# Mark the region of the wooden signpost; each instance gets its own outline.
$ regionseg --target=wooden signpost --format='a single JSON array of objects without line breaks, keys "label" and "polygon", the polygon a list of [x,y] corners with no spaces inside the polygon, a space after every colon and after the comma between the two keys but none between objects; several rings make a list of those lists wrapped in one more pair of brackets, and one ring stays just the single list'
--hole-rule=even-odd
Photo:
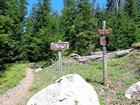
[{"label": "wooden signpost", "polygon": [[62,75],[62,50],[66,50],[69,49],[69,43],[68,42],[64,42],[58,41],[60,42],[52,42],[50,45],[50,49],[53,50],[58,51],[58,55],[59,59],[58,61],[59,65],[59,77],[63,76]]},{"label": "wooden signpost", "polygon": [[99,29],[98,32],[101,36],[102,35],[112,34],[112,29]]},{"label": "wooden signpost", "polygon": [[108,44],[107,37],[106,39],[107,35],[108,34],[112,34],[112,29],[106,29],[106,21],[103,21],[102,26],[103,29],[99,29],[98,32],[101,36],[100,39],[100,43],[102,47],[103,45],[103,85],[106,86],[108,85],[108,76],[107,65],[106,52],[106,47]]},{"label": "wooden signpost", "polygon": [[53,50],[60,51],[69,49],[69,43],[68,42],[64,42],[58,41],[60,42],[52,42],[50,45],[51,50]]}]

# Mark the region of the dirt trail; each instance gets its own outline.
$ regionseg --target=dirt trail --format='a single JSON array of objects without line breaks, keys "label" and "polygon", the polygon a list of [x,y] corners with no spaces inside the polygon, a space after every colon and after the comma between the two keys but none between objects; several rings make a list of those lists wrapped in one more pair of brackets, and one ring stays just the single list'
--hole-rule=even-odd
[{"label": "dirt trail", "polygon": [[22,80],[19,85],[15,87],[10,89],[4,94],[0,96],[0,105],[22,105],[25,100],[29,95],[30,94],[29,90],[32,84],[33,80],[33,75],[34,77],[32,70],[33,69],[28,68],[26,71],[26,77],[22,79]]}]

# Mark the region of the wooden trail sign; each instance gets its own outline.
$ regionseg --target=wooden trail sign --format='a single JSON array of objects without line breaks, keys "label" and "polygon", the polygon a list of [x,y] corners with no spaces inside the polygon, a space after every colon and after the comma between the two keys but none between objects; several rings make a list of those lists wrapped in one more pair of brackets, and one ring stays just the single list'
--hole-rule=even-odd
[{"label": "wooden trail sign", "polygon": [[112,29],[106,29],[106,21],[103,21],[102,26],[103,29],[99,29],[98,32],[101,36],[100,37],[100,43],[102,47],[103,45],[103,85],[106,86],[108,85],[108,76],[107,63],[107,59],[106,55],[107,57],[106,52],[106,46],[108,45],[109,41],[107,37],[108,34],[112,34]]},{"label": "wooden trail sign", "polygon": [[112,34],[112,29],[99,29],[98,32],[101,36],[102,35]]},{"label": "wooden trail sign", "polygon": [[59,51],[64,50],[65,50],[69,49],[69,43],[67,42],[52,42],[50,45],[50,49],[53,50]]},{"label": "wooden trail sign", "polygon": [[103,46],[107,46],[107,43],[106,38],[107,37],[104,36],[100,37],[100,45]]},{"label": "wooden trail sign", "polygon": [[60,42],[52,42],[50,45],[50,49],[53,50],[58,51],[58,55],[59,59],[58,61],[59,67],[59,77],[63,76],[62,75],[62,55],[61,51],[64,50],[70,49],[69,48],[69,43],[68,42],[64,42],[58,41]]}]

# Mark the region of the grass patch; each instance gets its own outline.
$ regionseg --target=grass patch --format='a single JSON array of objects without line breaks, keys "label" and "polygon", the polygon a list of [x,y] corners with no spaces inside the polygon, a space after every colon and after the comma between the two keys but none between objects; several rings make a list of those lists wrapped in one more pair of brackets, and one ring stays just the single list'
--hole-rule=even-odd
[{"label": "grass patch", "polygon": [[[72,59],[69,58],[65,59],[64,57],[63,62],[63,75],[69,74],[72,73],[76,73],[80,75],[81,76],[94,87],[98,95],[100,102],[101,105],[129,105],[132,103],[136,103],[139,101],[135,99],[130,100],[126,100],[124,97],[125,90],[131,85],[134,83],[135,83],[140,80],[140,75],[135,73],[135,71],[139,68],[140,62],[139,58],[140,56],[139,52],[135,51],[134,51],[124,57],[120,58],[116,58],[108,60],[108,69],[109,81],[109,85],[108,87],[104,87],[102,84],[103,80],[103,70],[102,61],[94,61],[89,64],[82,64],[77,62]],[[34,92],[36,92],[49,85],[59,78],[58,64],[57,62],[52,65],[44,69],[45,70],[35,74],[35,80],[31,89]]]},{"label": "grass patch", "polygon": [[[102,71],[98,66],[94,66],[87,64],[81,64],[70,59],[66,61],[63,61],[63,75],[69,74],[72,73],[76,73],[80,75],[86,80],[91,83],[93,83],[97,84],[102,83]],[[58,63],[56,63],[46,68],[45,70],[38,73],[36,75],[35,81],[32,87],[32,90],[37,91],[38,91],[44,87],[52,83],[54,83],[55,80],[59,78]],[[96,63],[97,65],[97,62]]]},{"label": "grass patch", "polygon": [[106,103],[105,99],[102,97],[100,97],[99,100],[101,105],[105,105]]},{"label": "grass patch", "polygon": [[6,65],[6,69],[2,74],[1,72],[0,81],[0,94],[2,94],[8,90],[8,89],[13,87],[16,86],[25,75],[25,71],[27,66],[27,64],[8,64]]}]

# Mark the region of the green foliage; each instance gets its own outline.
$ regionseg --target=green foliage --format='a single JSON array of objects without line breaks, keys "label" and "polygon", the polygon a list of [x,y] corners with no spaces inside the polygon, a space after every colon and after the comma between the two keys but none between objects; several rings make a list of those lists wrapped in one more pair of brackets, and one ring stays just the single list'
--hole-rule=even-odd
[{"label": "green foliage", "polygon": [[12,21],[8,16],[0,15],[0,21],[1,19],[0,24],[0,59],[1,57],[0,62],[1,68],[4,63],[5,62],[10,59],[9,56],[10,51],[9,50],[10,48],[8,40],[9,40],[9,36],[11,32],[9,31],[12,23]]},{"label": "green foliage", "polygon": [[26,4],[27,4],[26,0],[12,0],[8,1],[9,10],[8,8],[7,13],[7,14],[13,21],[13,22],[10,28],[11,28],[10,30],[11,34],[9,36],[9,41],[10,49],[8,49],[12,52],[9,55],[11,58],[9,62],[11,62],[12,60],[12,62],[21,60],[22,59],[21,57],[23,46],[22,42],[22,38],[24,34],[25,18],[26,13],[27,15]]},{"label": "green foliage", "polygon": [[113,59],[108,62],[108,66],[115,66],[119,65],[121,61],[119,60]]},{"label": "green foliage", "polygon": [[59,33],[59,18],[56,11],[52,11],[51,13],[50,0],[42,0],[44,1],[37,3],[39,4],[35,4],[30,15],[27,19],[26,27],[27,25],[25,36],[24,34],[24,39],[23,43],[25,43],[24,49],[24,53],[23,56],[24,56],[26,60],[33,61],[38,61],[45,60],[50,61],[48,60],[53,59],[55,58],[55,54],[54,52],[50,50],[50,43],[53,42],[58,41],[60,38],[61,37]]},{"label": "green foliage", "polygon": [[[23,60],[39,62],[40,61],[46,61],[52,62],[57,56],[57,52],[51,51],[50,48],[50,43],[59,41],[57,40],[68,41],[70,44],[70,48],[68,51],[64,51],[62,55],[67,55],[72,52],[75,52],[83,55],[95,50],[100,49],[99,35],[97,35],[97,30],[102,28],[102,21],[106,19],[107,28],[112,28],[113,34],[109,36],[110,44],[109,42],[108,50],[114,50],[130,48],[133,43],[133,47],[139,48],[139,44],[134,42],[139,42],[140,38],[140,0],[124,0],[128,3],[124,3],[121,8],[117,9],[116,0],[107,0],[107,4],[106,7],[100,8],[99,3],[96,7],[93,2],[93,4],[89,3],[89,0],[64,0],[64,8],[62,11],[62,15],[59,16],[57,12],[52,10],[50,4],[50,0],[39,0],[39,2],[33,6],[31,14],[26,18],[24,17],[27,13],[26,6],[28,1],[24,0],[0,0],[0,64],[0,88],[4,86],[4,89],[8,89],[10,87],[15,85],[17,80],[24,76],[24,72],[19,73],[22,77],[16,77],[17,70],[13,70],[6,69],[4,64],[18,61]],[[138,75],[134,75],[130,69],[137,68],[140,64],[137,59],[136,54],[132,54],[122,59],[118,59],[112,60],[108,62],[109,70],[109,76],[114,82],[121,81],[127,85],[129,85],[135,82],[140,79]],[[73,73],[77,73],[79,74],[90,83],[95,85],[97,90],[102,82],[102,62],[93,62],[89,65],[85,65],[77,63],[78,62],[64,62],[64,74]],[[43,71],[37,75],[39,81],[33,85],[33,90],[39,90],[46,85],[46,80],[48,84],[51,83],[58,78],[58,69],[56,65],[52,65],[46,69],[48,71]],[[111,101],[114,104],[121,104],[124,100],[115,100],[115,99]],[[116,92],[118,99],[124,94]],[[101,98],[101,103],[105,103],[105,97]],[[106,93],[110,87],[103,90],[105,91]],[[129,74],[129,77],[121,78]],[[136,99],[131,103],[137,103]],[[10,79],[14,77],[14,76],[18,79]],[[47,64],[42,64],[48,66],[48,62]],[[126,67],[126,63],[130,64],[128,65]],[[20,68],[18,65],[16,68]],[[0,90],[3,93],[4,90]],[[94,6],[96,8],[94,11]],[[132,65],[128,68],[129,65]],[[46,75],[48,76],[46,79]]]},{"label": "green foliage", "polygon": [[92,6],[90,5],[88,0],[80,0],[76,2],[73,0],[74,1],[69,0],[65,0],[65,6],[62,12],[61,23],[62,27],[64,27],[63,29],[64,37],[64,38],[67,42],[68,40],[71,46],[69,52],[71,52],[75,51],[80,54],[85,54],[89,52],[91,51],[89,50],[94,50],[90,47],[95,43],[93,41],[94,37],[96,34],[94,30],[96,29],[96,21],[93,17]]},{"label": "green foliage", "polygon": [[110,45],[109,43],[108,49],[111,50],[125,49],[130,48],[132,44],[136,41],[137,25],[134,23],[132,19],[127,17],[127,13],[126,15],[121,9],[118,14],[117,16],[115,13],[116,12],[109,13],[107,23],[108,28],[112,28],[113,32],[113,35],[109,35]]},{"label": "green foliage", "polygon": [[140,102],[140,100],[134,99],[131,104],[132,105],[138,105]]},{"label": "green foliage", "polygon": [[103,68],[102,62],[96,61],[94,62],[89,63],[93,66],[97,66],[99,70],[100,69],[104,69]]},{"label": "green foliage", "polygon": [[56,58],[57,54],[56,52],[50,50],[50,43],[59,41],[57,40],[68,41],[70,44],[70,49],[62,53],[66,55],[73,52],[83,55],[87,54],[93,51],[101,48],[100,43],[100,37],[97,33],[98,29],[102,29],[102,21],[106,19],[107,28],[112,28],[113,34],[108,36],[110,42],[107,50],[113,51],[114,50],[130,48],[134,42],[139,42],[140,38],[140,8],[140,4],[139,0],[126,0],[127,3],[124,3],[120,9],[120,3],[117,11],[117,7],[116,0],[107,0],[106,6],[101,8],[99,4],[95,5],[95,0],[91,3],[87,0],[64,0],[64,7],[62,11],[62,15],[58,15],[58,13],[52,9],[50,4],[50,0],[39,0],[37,4],[34,5],[30,14],[26,19],[25,16],[27,13],[26,5],[28,4],[26,0],[0,0],[0,41],[1,45],[0,49],[0,58],[1,56],[0,63],[1,67],[6,63],[14,62],[23,60],[40,62],[38,61],[49,61]]},{"label": "green foliage", "polygon": [[115,5],[115,0],[107,0],[106,8],[107,12],[111,12],[115,10],[116,6]]},{"label": "green foliage", "polygon": [[[8,0],[1,0],[0,3],[0,35],[0,59],[1,57],[0,64],[0,69],[4,64],[5,63],[9,62],[7,63],[13,62],[19,60],[21,60],[22,46],[21,42],[23,34],[24,24],[25,20],[25,16],[27,12],[26,9],[26,0]],[[2,70],[2,69],[0,70],[1,72]]]},{"label": "green foliage", "polygon": [[97,29],[102,28],[101,24],[103,20],[107,20],[107,27],[113,29],[113,34],[110,38],[110,43],[109,50],[112,50],[128,48],[132,45],[132,43],[139,39],[139,32],[138,30],[139,24],[137,26],[134,22],[139,23],[139,21],[138,17],[140,16],[138,12],[139,8],[138,2],[133,1],[135,0],[128,1],[130,5],[124,4],[124,11],[120,9],[118,14],[116,14],[116,5],[114,0],[108,0],[107,2],[106,9],[102,8],[102,10],[98,4],[94,14],[93,8],[96,6],[90,4],[88,0],[80,0],[76,1],[72,0],[64,0],[64,8],[62,12],[62,16],[59,16],[56,11],[52,11],[50,4],[50,0],[43,0],[38,2],[38,4],[34,4],[32,11],[30,15],[26,20],[26,26],[25,23],[25,16],[27,12],[26,8],[26,4],[27,4],[26,0],[12,0],[10,1],[6,0],[1,2],[1,13],[0,18],[1,20],[0,33],[3,38],[5,47],[7,52],[8,52],[6,57],[7,61],[27,60],[32,61],[37,61],[42,60],[49,59],[55,55],[51,52],[49,48],[50,43],[54,41],[63,40],[62,37],[64,38],[64,41],[69,41],[70,47],[69,53],[74,51],[80,54],[86,54],[100,47],[99,42],[99,37],[100,36],[96,35]]},{"label": "green foliage", "polygon": [[106,105],[105,99],[101,97],[100,99],[99,97],[100,104],[102,105]]},{"label": "green foliage", "polygon": [[139,29],[140,31],[140,11],[139,13],[140,7],[139,0],[126,0],[127,3],[124,5],[124,9],[125,11],[128,15],[133,21],[137,27],[136,26],[136,31],[135,36],[136,34],[136,40],[139,41],[140,40],[140,36],[139,31],[140,33]]},{"label": "green foliage", "polygon": [[0,75],[0,94],[4,93],[6,91],[10,88],[13,87],[19,83],[21,79],[25,76],[25,72],[27,65],[28,64],[7,64],[6,66],[6,70],[2,73]]},{"label": "green foliage", "polygon": [[[138,41],[140,37],[139,32],[139,13],[139,9],[138,11],[139,6],[136,0],[127,0],[127,4],[125,1],[121,6],[121,4],[119,1],[118,6],[118,8],[115,0],[107,0],[106,9],[102,9],[97,5],[95,17],[96,16],[98,20],[98,27],[102,28],[102,21],[105,20],[106,20],[107,26],[107,28],[112,28],[113,32],[113,35],[109,35],[109,43],[108,50],[114,50],[130,48],[134,42]],[[96,43],[97,48],[100,47],[99,43],[100,42]]]},{"label": "green foliage", "polygon": [[128,3],[125,3],[124,8],[128,15],[135,20],[137,18],[138,14],[138,7],[137,0],[125,0],[127,1],[124,1]]}]

